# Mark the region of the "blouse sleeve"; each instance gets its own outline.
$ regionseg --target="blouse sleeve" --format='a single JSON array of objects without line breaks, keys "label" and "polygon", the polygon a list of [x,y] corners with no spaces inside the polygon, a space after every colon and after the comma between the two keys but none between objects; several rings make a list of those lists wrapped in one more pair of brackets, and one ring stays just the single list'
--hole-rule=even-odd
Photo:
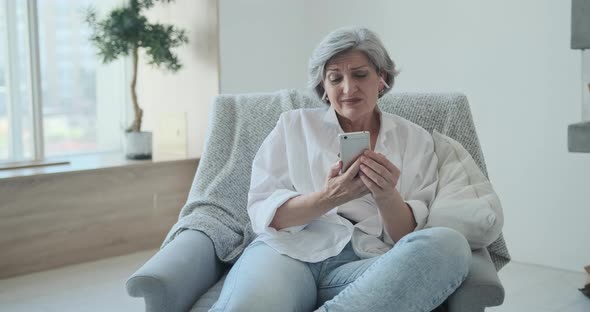
[{"label": "blouse sleeve", "polygon": [[287,201],[292,198],[300,195],[294,188],[289,175],[289,164],[286,146],[286,123],[284,115],[281,115],[275,127],[266,138],[263,142],[253,160],[247,210],[250,218],[253,230],[257,235],[275,235],[279,232],[297,232],[303,229],[305,225],[289,227],[278,231],[270,226],[277,209]]},{"label": "blouse sleeve", "polygon": [[420,230],[425,226],[429,213],[429,208],[435,197],[438,181],[438,171],[437,167],[438,161],[434,149],[434,143],[431,135],[423,130],[421,134],[410,141],[404,155],[404,163],[402,175],[405,185],[404,189],[401,189],[402,196],[413,212],[417,225],[415,230]]}]

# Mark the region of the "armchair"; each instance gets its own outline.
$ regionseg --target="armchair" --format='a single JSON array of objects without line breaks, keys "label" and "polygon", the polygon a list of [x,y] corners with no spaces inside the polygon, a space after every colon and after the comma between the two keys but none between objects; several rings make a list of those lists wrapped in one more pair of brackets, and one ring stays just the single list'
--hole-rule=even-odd
[{"label": "armchair", "polygon": [[[172,228],[161,250],[128,279],[126,286],[129,296],[145,298],[146,311],[207,311],[217,299],[229,268],[253,237],[245,208],[250,175],[250,164],[260,144],[273,127],[281,112],[290,109],[325,105],[310,95],[292,90],[285,90],[272,93],[232,95],[220,95],[212,102],[209,130],[205,147],[187,203],[182,209],[178,223]],[[385,95],[379,102],[380,109],[399,115],[420,125],[430,132],[436,130],[459,141],[470,153],[483,172],[488,175],[466,96],[454,93],[399,93]],[[479,312],[488,307],[500,305],[504,299],[504,290],[496,272],[511,260],[503,238],[501,234],[496,241],[486,248],[474,250],[468,277],[445,304],[450,312]]]}]

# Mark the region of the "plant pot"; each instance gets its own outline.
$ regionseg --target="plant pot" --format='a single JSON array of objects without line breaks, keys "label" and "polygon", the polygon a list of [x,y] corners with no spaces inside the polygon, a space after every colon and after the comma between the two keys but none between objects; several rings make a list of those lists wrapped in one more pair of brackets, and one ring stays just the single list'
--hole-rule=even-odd
[{"label": "plant pot", "polygon": [[146,160],[152,158],[152,133],[140,131],[141,132],[127,132],[126,134],[125,151],[127,159],[140,160]]}]

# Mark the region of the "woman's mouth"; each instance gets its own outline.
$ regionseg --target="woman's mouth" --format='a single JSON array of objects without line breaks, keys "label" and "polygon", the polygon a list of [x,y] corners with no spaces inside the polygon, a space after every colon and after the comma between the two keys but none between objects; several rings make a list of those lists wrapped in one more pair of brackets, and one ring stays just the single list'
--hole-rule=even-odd
[{"label": "woman's mouth", "polygon": [[363,100],[360,98],[356,97],[354,98],[350,98],[342,99],[341,101],[342,103],[351,104],[355,104],[360,102]]}]

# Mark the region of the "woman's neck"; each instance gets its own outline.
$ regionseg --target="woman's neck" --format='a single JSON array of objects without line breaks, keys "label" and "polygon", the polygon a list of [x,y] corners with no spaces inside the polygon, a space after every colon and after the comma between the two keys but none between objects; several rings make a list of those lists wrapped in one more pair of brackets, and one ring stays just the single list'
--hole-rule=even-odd
[{"label": "woman's neck", "polygon": [[341,116],[337,114],[338,122],[339,120],[340,125],[344,132],[348,132],[369,131],[373,134],[378,134],[380,126],[380,117],[378,112],[374,110],[374,112],[365,118],[357,120],[351,120]]},{"label": "woman's neck", "polygon": [[351,121],[337,114],[340,125],[344,132],[370,131],[370,149],[375,151],[376,144],[380,129],[381,118],[379,112],[375,110],[372,115],[368,118],[354,122]]}]

